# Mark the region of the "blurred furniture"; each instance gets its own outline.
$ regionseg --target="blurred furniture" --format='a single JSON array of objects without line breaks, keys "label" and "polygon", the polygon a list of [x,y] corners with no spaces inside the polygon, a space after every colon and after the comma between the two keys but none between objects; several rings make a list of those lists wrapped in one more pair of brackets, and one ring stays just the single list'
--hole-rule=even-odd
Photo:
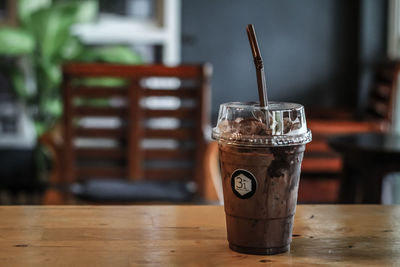
[{"label": "blurred furniture", "polygon": [[336,202],[339,189],[339,177],[343,168],[342,157],[330,148],[327,142],[329,138],[337,135],[363,133],[367,132],[386,133],[390,128],[393,121],[394,102],[398,84],[398,79],[400,71],[400,62],[391,61],[378,65],[373,79],[373,84],[369,94],[368,106],[365,112],[362,116],[357,116],[355,111],[336,109],[307,109],[307,123],[313,134],[313,141],[307,145],[302,165],[302,177],[301,184],[299,188],[299,200],[305,202]]},{"label": "blurred furniture", "polygon": [[[62,126],[62,135],[44,138],[43,142],[49,144],[56,156],[52,179],[54,190],[50,189],[47,195],[47,203],[55,202],[54,192],[65,185],[75,196],[94,201],[188,201],[196,197],[203,200],[205,193],[205,183],[206,177],[204,164],[207,142],[209,91],[209,81],[211,74],[210,65],[184,65],[173,67],[158,65],[135,66],[103,64],[77,64],[65,64],[63,71],[64,116]],[[115,78],[109,82],[123,84],[104,87],[88,85],[109,78]]]},{"label": "blurred furniture", "polygon": [[60,206],[56,207],[22,206],[0,207],[0,229],[2,229],[2,240],[0,244],[0,266],[30,266],[34,265],[47,266],[141,266],[145,265],[200,266],[253,266],[257,265],[288,266],[399,266],[400,236],[399,206],[361,205],[301,205],[297,207],[290,253],[269,256],[240,254],[229,249],[226,237],[225,215],[223,206],[164,206]]},{"label": "blurred furniture", "polygon": [[377,204],[381,203],[382,182],[385,175],[394,172],[400,172],[400,136],[391,134],[364,133],[360,134],[347,135],[331,138],[328,143],[338,152],[343,156],[343,177],[341,182],[339,200],[342,203],[372,203]]}]

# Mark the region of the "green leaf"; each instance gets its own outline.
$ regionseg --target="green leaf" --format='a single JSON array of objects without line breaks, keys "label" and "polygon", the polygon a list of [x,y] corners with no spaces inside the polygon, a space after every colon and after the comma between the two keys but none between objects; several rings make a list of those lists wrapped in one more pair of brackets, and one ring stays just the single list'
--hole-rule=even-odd
[{"label": "green leaf", "polygon": [[17,8],[17,12],[19,20],[20,23],[26,27],[29,27],[29,25],[31,21],[31,15],[36,11],[40,9],[49,7],[52,1],[50,0],[18,0]]},{"label": "green leaf", "polygon": [[60,52],[62,60],[73,60],[77,58],[82,52],[84,48],[83,45],[77,37],[72,37],[68,39]]},{"label": "green leaf", "polygon": [[42,183],[46,183],[49,182],[49,173],[51,169],[52,164],[54,161],[53,155],[47,146],[42,144],[39,141],[38,143],[35,150],[35,161],[37,170],[37,174],[38,178]]},{"label": "green leaf", "polygon": [[45,123],[41,121],[35,120],[34,123],[34,125],[37,135],[40,136],[45,133],[48,128],[48,125]]},{"label": "green leaf", "polygon": [[47,61],[56,60],[60,60],[62,57],[61,53],[64,47],[71,38],[70,27],[79,22],[87,20],[83,17],[85,16],[93,17],[92,13],[96,13],[97,9],[97,4],[93,1],[87,1],[75,2],[58,3],[48,8],[39,10],[32,15],[31,28],[39,43],[40,40],[39,51],[41,56]]},{"label": "green leaf", "polygon": [[39,90],[45,90],[48,92],[53,89],[57,89],[61,83],[62,76],[61,72],[61,68],[60,64],[54,62],[43,60],[38,60],[37,65],[38,63],[38,68],[37,77],[39,85]]},{"label": "green leaf", "polygon": [[32,29],[37,40],[38,40],[39,56],[47,61],[51,61],[59,51],[69,37],[69,28],[72,24],[72,18],[64,15],[61,11],[55,8],[50,8],[48,9],[42,9],[32,15]]},{"label": "green leaf", "polygon": [[86,0],[88,1],[77,1],[77,4],[79,4],[79,8],[75,18],[76,23],[77,22],[88,22],[93,21],[96,17],[98,13],[98,1],[90,1]]},{"label": "green leaf", "polygon": [[46,94],[45,92],[41,92],[37,98],[36,105],[37,111],[34,117],[35,121],[35,125],[38,135],[40,135],[52,126],[62,114],[62,109],[61,100],[59,96],[53,96],[50,94]]},{"label": "green leaf", "polygon": [[0,28],[0,54],[7,55],[20,55],[32,53],[34,49],[35,43],[33,37],[27,32],[23,30],[15,28]]},{"label": "green leaf", "polygon": [[41,111],[39,112],[45,113],[53,117],[57,118],[61,116],[62,112],[62,107],[61,100],[58,98],[46,98],[45,100],[40,107]]},{"label": "green leaf", "polygon": [[25,78],[21,71],[17,70],[18,69],[14,69],[10,71],[11,81],[15,91],[18,96],[19,99],[26,101],[28,100],[30,96],[27,90],[26,84],[25,82]]},{"label": "green leaf", "polygon": [[88,48],[82,53],[78,59],[82,61],[93,62],[105,62],[109,63],[132,64],[141,64],[143,61],[139,54],[134,51],[130,48],[125,46],[109,46],[105,47]]}]

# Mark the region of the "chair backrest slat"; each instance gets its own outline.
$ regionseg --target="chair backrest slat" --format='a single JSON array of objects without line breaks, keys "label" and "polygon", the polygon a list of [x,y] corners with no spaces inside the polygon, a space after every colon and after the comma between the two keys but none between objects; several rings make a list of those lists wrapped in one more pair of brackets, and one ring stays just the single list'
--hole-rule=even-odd
[{"label": "chair backrest slat", "polygon": [[80,116],[108,117],[108,116],[113,117],[126,117],[127,115],[127,108],[125,107],[75,107],[74,109],[74,113],[79,115]]},{"label": "chair backrest slat", "polygon": [[195,150],[193,149],[178,149],[180,150],[174,149],[151,149],[149,150],[143,150],[143,156],[144,158],[149,160],[164,159],[190,159],[194,158]]},{"label": "chair backrest slat", "polygon": [[77,87],[76,89],[75,87],[73,94],[78,97],[91,97],[95,96],[100,98],[111,97],[126,97],[129,89],[124,87],[120,88],[105,88],[97,87],[99,88],[81,87]]},{"label": "chair backrest slat", "polygon": [[79,158],[94,158],[99,159],[103,158],[118,159],[125,159],[126,157],[126,149],[124,148],[76,148],[75,151],[75,155]]},{"label": "chair backrest slat", "polygon": [[184,98],[196,98],[197,90],[195,89],[187,89],[167,90],[159,89],[157,90],[143,90],[143,95],[148,96],[172,96]]},{"label": "chair backrest slat", "polygon": [[179,109],[169,110],[164,110],[154,109],[150,110],[148,109],[143,111],[145,117],[149,118],[156,117],[173,117],[181,119],[186,118],[191,118],[193,117],[193,113],[196,112],[196,108],[177,108]]}]

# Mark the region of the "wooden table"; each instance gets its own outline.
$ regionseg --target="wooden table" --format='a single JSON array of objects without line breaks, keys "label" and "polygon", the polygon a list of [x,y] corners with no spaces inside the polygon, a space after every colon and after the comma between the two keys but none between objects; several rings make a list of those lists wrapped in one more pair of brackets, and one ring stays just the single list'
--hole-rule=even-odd
[{"label": "wooden table", "polygon": [[178,265],[200,265],[204,266],[227,265],[249,266],[276,263],[280,266],[290,265],[303,266],[324,264],[329,265],[363,266],[370,265],[384,266],[389,265],[400,266],[400,206],[354,205],[345,206],[325,205],[300,205],[297,210],[291,252],[272,256],[260,256],[235,253],[229,249],[226,239],[224,211],[222,206],[12,206],[0,207],[0,266],[126,266],[149,265],[157,266]]}]

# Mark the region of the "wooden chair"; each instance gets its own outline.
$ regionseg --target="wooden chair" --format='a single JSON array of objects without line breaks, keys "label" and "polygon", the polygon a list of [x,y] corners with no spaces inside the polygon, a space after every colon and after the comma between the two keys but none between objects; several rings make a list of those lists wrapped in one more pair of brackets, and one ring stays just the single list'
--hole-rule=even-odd
[{"label": "wooden chair", "polygon": [[[85,198],[102,201],[102,196],[83,196],[88,193],[97,195],[95,191],[123,190],[119,192],[105,192],[103,200],[132,201],[165,200],[174,200],[173,192],[178,194],[180,189],[194,192],[194,197],[202,199],[205,195],[206,177],[204,157],[209,139],[207,131],[209,124],[209,85],[212,68],[208,65],[185,65],[170,67],[159,65],[128,66],[124,65],[71,63],[63,66],[63,94],[64,114],[62,122],[62,141],[54,143],[52,138],[44,138],[43,142],[49,145],[56,156],[59,171],[53,171],[52,182],[57,185],[48,191],[46,203],[64,202],[55,200],[54,193],[61,185],[67,186],[70,191]],[[118,83],[118,86],[91,86],[100,79],[107,79],[112,83]],[[153,187],[156,192],[146,192]],[[107,127],[99,126],[105,123]],[[95,185],[90,181],[97,181]],[[157,200],[157,193],[161,194]]]},{"label": "wooden chair", "polygon": [[338,201],[339,184],[343,166],[342,157],[331,149],[328,144],[327,140],[331,137],[338,135],[371,132],[386,132],[391,128],[394,106],[394,101],[396,92],[398,85],[398,79],[400,71],[400,66],[399,62],[386,62],[377,66],[373,80],[373,84],[370,90],[368,105],[366,110],[362,117],[356,117],[356,111],[346,110],[320,109],[316,110],[308,109],[307,120],[308,125],[313,134],[313,141],[307,147],[303,161],[301,186],[299,188],[299,200],[306,202],[334,202]]}]

